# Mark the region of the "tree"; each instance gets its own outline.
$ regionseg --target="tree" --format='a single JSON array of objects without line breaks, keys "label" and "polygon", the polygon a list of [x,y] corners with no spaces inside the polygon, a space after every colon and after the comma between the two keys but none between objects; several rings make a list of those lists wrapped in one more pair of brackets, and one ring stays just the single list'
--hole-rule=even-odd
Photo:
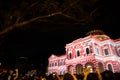
[{"label": "tree", "polygon": [[[87,25],[91,23],[95,23],[93,22],[98,18],[102,16],[104,16],[103,8],[104,8],[105,11],[106,6],[104,5],[108,4],[107,1],[101,0],[16,0],[12,0],[8,1],[4,0],[5,1],[0,1],[0,16],[1,14],[0,21],[0,36],[3,36],[9,32],[16,28],[22,27],[33,22],[45,22],[54,23],[55,20],[48,19],[56,15],[61,15],[65,17],[74,21],[74,24],[78,24]],[[112,4],[112,1],[108,1],[111,2]]]}]

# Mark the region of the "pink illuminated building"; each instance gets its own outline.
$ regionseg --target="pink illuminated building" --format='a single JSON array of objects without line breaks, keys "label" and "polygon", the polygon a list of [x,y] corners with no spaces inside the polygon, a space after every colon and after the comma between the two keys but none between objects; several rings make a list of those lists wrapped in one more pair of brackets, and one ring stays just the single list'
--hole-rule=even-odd
[{"label": "pink illuminated building", "polygon": [[48,62],[49,60],[48,69],[48,73],[51,73],[56,72],[60,75],[62,75],[67,72],[71,72],[75,74],[80,74],[84,71],[82,70],[90,66],[92,67],[91,72],[93,72],[95,68],[97,68],[102,72],[106,70],[110,70],[114,72],[120,72],[120,39],[116,39],[114,40],[112,39],[108,36],[104,34],[89,34],[89,35],[83,38],[81,38],[77,39],[72,42],[68,44],[67,43],[65,47],[66,53],[64,55],[58,56],[57,56],[53,54],[49,57]]}]

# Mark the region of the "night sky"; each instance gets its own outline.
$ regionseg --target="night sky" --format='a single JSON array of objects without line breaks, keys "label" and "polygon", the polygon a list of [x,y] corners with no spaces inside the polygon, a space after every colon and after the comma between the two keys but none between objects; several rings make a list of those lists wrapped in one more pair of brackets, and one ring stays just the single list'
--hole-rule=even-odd
[{"label": "night sky", "polygon": [[[102,30],[109,36],[113,39],[115,39],[120,38],[120,33],[119,27],[120,25],[118,21],[119,16],[120,16],[118,12],[119,12],[118,7],[112,7],[113,9],[109,6],[105,9],[109,11],[105,12],[104,16],[99,18],[95,21],[94,20],[94,25],[84,26],[80,24],[74,24],[74,22],[64,23],[58,24],[60,23],[44,23],[34,22],[23,27],[15,29],[8,33],[1,41],[0,48],[0,52],[2,61],[10,64],[15,63],[20,57],[24,57],[29,60],[27,61],[34,64],[47,64],[48,57],[52,54],[59,55],[65,54],[65,45],[71,42],[76,39],[85,37],[87,32],[94,29],[98,29]],[[67,19],[61,19],[61,17],[57,17],[60,15],[56,16],[58,20],[62,21],[66,20],[67,22]],[[108,15],[110,16],[107,16]],[[106,16],[108,17],[105,17]]]},{"label": "night sky", "polygon": [[[31,27],[27,28],[17,29],[11,32],[4,38],[0,48],[2,50],[0,51],[6,62],[11,64],[12,63],[17,59],[19,59],[21,57],[27,57],[30,62],[30,63],[41,64],[47,63],[48,58],[51,54],[60,55],[65,54],[65,45],[71,42],[76,39],[85,37],[87,32],[94,29],[98,29],[102,30],[109,36],[113,39],[116,39],[120,37],[119,31],[119,27],[118,26],[110,25],[89,27],[82,27],[79,25],[70,25],[64,24],[60,25],[56,24],[48,24],[44,27],[46,27],[46,30],[41,31],[39,28],[39,26],[33,26],[36,28]],[[54,29],[50,29],[49,31],[49,27],[51,27]]]}]

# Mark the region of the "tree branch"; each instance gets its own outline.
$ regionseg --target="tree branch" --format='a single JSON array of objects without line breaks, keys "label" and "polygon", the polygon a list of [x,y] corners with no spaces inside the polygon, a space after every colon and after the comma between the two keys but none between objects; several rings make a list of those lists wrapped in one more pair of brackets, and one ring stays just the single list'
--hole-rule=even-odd
[{"label": "tree branch", "polygon": [[27,12],[28,14],[28,11],[39,3],[41,1],[37,1],[33,3],[28,7],[26,8],[23,14],[24,15],[19,16],[16,21],[15,23],[17,23],[21,20],[19,19],[22,19]]},{"label": "tree branch", "polygon": [[74,1],[74,2],[70,4],[71,5],[67,7],[63,10],[61,11],[64,12],[70,8],[71,7],[78,3],[80,0],[76,0],[78,1]]},{"label": "tree branch", "polygon": [[[87,19],[85,18],[80,20],[74,17],[67,14],[65,14],[65,10],[66,11],[73,6],[77,4],[80,0],[76,0],[78,1],[75,1],[69,5],[69,6],[62,10],[54,13],[43,16],[39,16],[25,21],[21,22],[18,21],[23,17],[23,15],[19,17],[18,18],[16,21],[16,23],[4,29],[0,32],[0,36],[5,36],[3,35],[11,31],[15,28],[22,27],[22,26],[30,23],[39,19],[42,21],[43,18],[46,18],[54,16],[58,14],[62,15],[70,19],[72,19],[77,22],[79,23],[82,22],[83,22]],[[32,7],[39,3],[39,2],[40,1],[36,2],[31,5],[30,6],[27,10],[27,11]],[[97,10],[96,8],[93,12],[91,12],[90,16]]]},{"label": "tree branch", "polygon": [[[68,15],[63,14],[63,12],[64,12],[68,9],[76,4],[76,3],[80,0],[76,1],[70,4],[70,6],[59,12],[57,12],[43,16],[36,17],[26,21],[20,22],[18,21],[24,16],[19,17],[16,21],[16,23],[4,29],[0,32],[0,36],[1,36],[9,32],[10,31],[11,31],[15,28],[28,24],[36,20],[44,18],[51,17],[58,14],[62,14],[64,16],[68,18],[71,18],[75,20],[76,21],[80,21],[76,19],[75,18]],[[39,3],[39,1],[37,2],[32,4],[30,7],[32,7]],[[28,8],[27,10],[29,10]]]},{"label": "tree branch", "polygon": [[61,12],[56,12],[48,15],[36,17],[29,20],[18,23],[12,25],[6,28],[0,32],[0,36],[1,36],[11,31],[15,28],[20,27],[24,25],[28,24],[36,20],[44,18],[51,17],[58,14],[61,14]]},{"label": "tree branch", "polygon": [[92,15],[102,6],[100,6],[96,8],[92,11],[91,10],[90,16],[94,16]]}]

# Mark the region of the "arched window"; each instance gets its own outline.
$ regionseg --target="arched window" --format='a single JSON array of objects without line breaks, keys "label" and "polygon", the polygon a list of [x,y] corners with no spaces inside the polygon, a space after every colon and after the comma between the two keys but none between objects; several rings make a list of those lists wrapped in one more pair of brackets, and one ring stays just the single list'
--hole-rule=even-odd
[{"label": "arched window", "polygon": [[89,72],[93,72],[94,70],[94,64],[92,62],[88,62],[85,64],[85,68],[91,67],[91,71]]},{"label": "arched window", "polygon": [[73,73],[73,67],[74,66],[70,65],[68,67],[68,72]]},{"label": "arched window", "polygon": [[109,55],[108,49],[104,49],[104,51],[105,55]]},{"label": "arched window", "polygon": [[60,75],[63,75],[62,71],[60,71]]},{"label": "arched window", "polygon": [[108,70],[112,71],[113,73],[113,69],[111,64],[108,64]]},{"label": "arched window", "polygon": [[77,50],[77,57],[80,56],[80,52],[81,51]]},{"label": "arched window", "polygon": [[95,48],[97,54],[99,54],[99,49],[97,48]]},{"label": "arched window", "polygon": [[104,65],[100,62],[98,63],[99,71],[102,73],[104,71],[103,66]]},{"label": "arched window", "polygon": [[72,58],[72,54],[71,51],[68,55],[68,59],[71,59]]},{"label": "arched window", "polygon": [[89,54],[90,52],[89,48],[86,48],[86,54]]},{"label": "arched window", "polygon": [[55,66],[57,66],[57,62],[55,62]]},{"label": "arched window", "polygon": [[52,64],[52,68],[54,65],[54,61]]},{"label": "arched window", "polygon": [[76,74],[81,74],[83,71],[83,66],[81,64],[77,64],[76,67]]}]

